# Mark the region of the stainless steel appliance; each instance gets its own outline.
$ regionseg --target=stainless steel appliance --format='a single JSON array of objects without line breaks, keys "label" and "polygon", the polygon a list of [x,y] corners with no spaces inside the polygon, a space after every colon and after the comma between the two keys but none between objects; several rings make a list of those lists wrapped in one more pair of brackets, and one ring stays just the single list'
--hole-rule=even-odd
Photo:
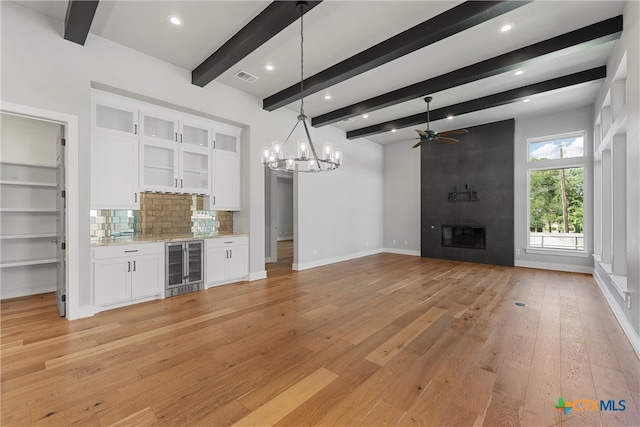
[{"label": "stainless steel appliance", "polygon": [[171,242],[166,244],[166,289],[165,296],[169,297],[197,291],[204,289],[203,246],[203,240],[193,241]]}]

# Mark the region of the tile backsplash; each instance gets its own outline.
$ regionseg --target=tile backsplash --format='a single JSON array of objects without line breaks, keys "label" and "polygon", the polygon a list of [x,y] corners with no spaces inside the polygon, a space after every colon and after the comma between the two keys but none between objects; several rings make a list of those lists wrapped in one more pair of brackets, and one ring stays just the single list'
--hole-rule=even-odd
[{"label": "tile backsplash", "polygon": [[140,193],[140,210],[91,210],[91,237],[108,237],[137,234],[149,236],[162,236],[181,235],[193,233],[202,234],[207,234],[219,232],[233,232],[233,212],[219,211],[208,211],[203,209],[204,201],[204,196],[157,193]]}]

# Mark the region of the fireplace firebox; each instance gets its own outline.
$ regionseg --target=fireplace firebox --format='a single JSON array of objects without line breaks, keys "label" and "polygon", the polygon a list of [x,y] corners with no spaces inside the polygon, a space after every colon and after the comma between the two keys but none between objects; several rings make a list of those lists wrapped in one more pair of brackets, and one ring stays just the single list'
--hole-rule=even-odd
[{"label": "fireplace firebox", "polygon": [[441,225],[441,233],[442,239],[440,244],[444,247],[450,247],[474,249],[486,249],[486,243],[485,226],[452,225]]}]

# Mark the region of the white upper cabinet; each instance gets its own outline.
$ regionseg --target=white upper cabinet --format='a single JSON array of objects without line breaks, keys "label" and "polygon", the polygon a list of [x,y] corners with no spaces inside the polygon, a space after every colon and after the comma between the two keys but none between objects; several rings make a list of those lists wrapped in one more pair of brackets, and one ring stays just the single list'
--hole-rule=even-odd
[{"label": "white upper cabinet", "polygon": [[92,95],[92,128],[95,130],[121,135],[136,136],[138,133],[138,107],[131,100],[103,92],[98,91],[94,91]]},{"label": "white upper cabinet", "polygon": [[140,144],[140,189],[148,191],[175,192],[179,192],[179,174],[178,170],[179,166],[179,162],[178,145],[174,143],[169,143],[157,141],[151,141],[143,139]]},{"label": "white upper cabinet", "polygon": [[181,167],[180,182],[180,191],[185,193],[210,194],[210,153],[207,151],[203,151],[190,150],[188,147],[184,146],[180,148],[180,163]]},{"label": "white upper cabinet", "polygon": [[163,109],[145,109],[140,111],[141,131],[141,138],[164,142],[178,142],[178,121],[175,115],[172,116],[170,112]]},{"label": "white upper cabinet", "polygon": [[180,123],[180,135],[179,142],[187,146],[209,150],[211,147],[212,140],[211,135],[212,132],[211,127],[211,122],[207,121],[200,121],[188,118],[181,118]]},{"label": "white upper cabinet", "polygon": [[216,125],[217,126],[213,129],[214,135],[213,149],[230,153],[240,154],[240,141],[241,129],[232,126]]},{"label": "white upper cabinet", "polygon": [[135,210],[139,209],[138,178],[138,139],[134,137],[113,134],[112,132],[92,132],[91,145],[91,209],[130,209]]}]

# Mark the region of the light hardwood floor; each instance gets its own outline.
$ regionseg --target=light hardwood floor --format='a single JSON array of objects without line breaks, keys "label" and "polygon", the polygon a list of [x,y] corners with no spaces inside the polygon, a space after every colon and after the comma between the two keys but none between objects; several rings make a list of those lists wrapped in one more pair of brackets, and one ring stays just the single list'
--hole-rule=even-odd
[{"label": "light hardwood floor", "polygon": [[[70,321],[57,317],[53,294],[1,301],[2,426],[50,425],[117,426],[146,425],[276,425],[283,426],[320,425],[488,425],[640,425],[638,406],[640,396],[639,361],[592,278],[587,275],[444,261],[392,254],[381,254],[301,272],[290,272],[264,280],[231,285],[96,314],[93,318]],[[571,411],[565,417],[555,406],[560,396],[567,401],[587,399],[626,400],[626,411]]]}]

